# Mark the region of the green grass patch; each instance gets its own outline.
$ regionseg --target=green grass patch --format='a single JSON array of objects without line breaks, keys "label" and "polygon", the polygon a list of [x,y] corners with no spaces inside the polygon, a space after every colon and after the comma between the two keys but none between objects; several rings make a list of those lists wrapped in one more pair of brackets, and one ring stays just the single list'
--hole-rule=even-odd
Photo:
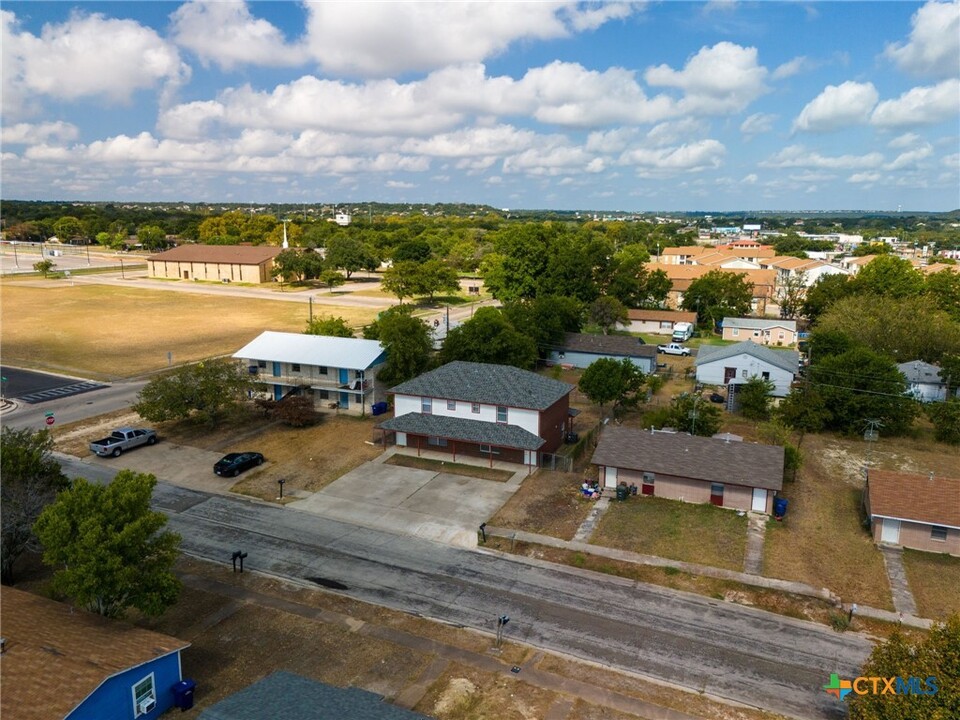
[{"label": "green grass patch", "polygon": [[482,467],[466,464],[447,461],[443,461],[427,458],[419,458],[402,454],[396,454],[385,460],[386,464],[425,470],[448,473],[470,477],[501,482],[505,482],[513,477],[513,473],[503,470]]},{"label": "green grass patch", "polygon": [[654,497],[633,497],[625,502],[613,502],[603,517],[591,541],[594,544],[682,561],[742,571],[746,547],[747,529],[747,517],[707,504],[694,504]]},{"label": "green grass patch", "polygon": [[954,557],[944,554],[937,554],[907,549],[902,553],[910,587],[917,605],[919,616],[938,620],[942,620],[951,614],[960,611],[960,557]]}]

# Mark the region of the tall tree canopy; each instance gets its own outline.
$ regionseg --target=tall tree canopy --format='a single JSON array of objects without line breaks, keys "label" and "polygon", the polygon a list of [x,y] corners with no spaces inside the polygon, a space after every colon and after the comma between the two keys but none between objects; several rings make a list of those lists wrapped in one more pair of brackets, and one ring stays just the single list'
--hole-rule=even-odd
[{"label": "tall tree canopy", "polygon": [[924,278],[921,272],[915,269],[910,262],[892,255],[881,255],[870,262],[861,269],[853,281],[858,293],[871,294],[881,296],[897,298],[906,298],[921,294],[924,289]]},{"label": "tall tree canopy", "polygon": [[378,379],[389,385],[395,385],[416,377],[430,368],[433,342],[428,326],[421,320],[412,316],[405,305],[384,311],[376,321],[364,329],[364,338],[379,340],[385,350],[387,358],[385,364],[378,372]]},{"label": "tall tree canopy", "polygon": [[814,323],[837,301],[855,293],[856,288],[849,276],[844,274],[836,273],[821,276],[807,291],[801,309],[801,314]]},{"label": "tall tree canopy", "polygon": [[124,469],[107,485],[94,484],[82,479],[76,480],[71,488],[60,493],[56,501],[43,511],[36,523],[36,532],[44,549],[43,561],[55,569],[53,588],[91,611],[109,617],[121,617],[127,609],[134,608],[148,615],[158,615],[177,600],[181,584],[171,569],[179,554],[180,536],[163,529],[168,521],[165,514],[149,509],[156,478]]},{"label": "tall tree canopy", "polygon": [[532,369],[537,358],[536,346],[533,340],[514,328],[498,308],[482,307],[476,311],[473,317],[448,333],[440,352],[440,358],[443,363],[458,360],[508,365],[526,369]]},{"label": "tall tree canopy", "polygon": [[28,429],[14,430],[5,425],[0,432],[0,527],[0,580],[5,584],[13,584],[15,561],[27,550],[39,550],[33,527],[42,510],[53,501],[57,493],[69,486],[69,480],[61,473],[61,465],[52,457],[53,439],[46,430],[34,432]]},{"label": "tall tree canopy", "polygon": [[753,294],[751,284],[740,274],[717,270],[713,270],[692,281],[689,288],[684,294],[682,305],[684,310],[698,312],[698,324],[713,328],[726,316],[738,317],[746,315],[750,311]]},{"label": "tall tree canopy", "polygon": [[354,331],[342,317],[324,316],[319,316],[307,321],[304,333],[311,335],[328,336],[346,338],[350,338],[355,337]]},{"label": "tall tree canopy", "polygon": [[614,412],[621,406],[634,405],[639,401],[639,395],[644,388],[646,379],[644,373],[626,357],[619,361],[609,358],[601,358],[590,364],[583,372],[578,383],[579,389],[591,400],[600,406],[601,418],[603,414],[605,404],[612,403]]},{"label": "tall tree canopy", "polygon": [[207,360],[194,365],[181,367],[171,373],[152,379],[141,391],[133,408],[141,417],[154,422],[183,419],[194,416],[213,422],[245,400],[254,388],[254,382],[246,369],[233,360]]}]

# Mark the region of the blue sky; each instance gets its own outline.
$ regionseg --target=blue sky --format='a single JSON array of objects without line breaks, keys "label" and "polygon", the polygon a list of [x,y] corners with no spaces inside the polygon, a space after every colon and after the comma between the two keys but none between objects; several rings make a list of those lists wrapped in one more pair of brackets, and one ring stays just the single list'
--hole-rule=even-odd
[{"label": "blue sky", "polygon": [[4,198],[200,202],[476,202],[503,208],[650,210],[950,210],[960,205],[960,0],[949,2],[734,2],[584,3],[134,2],[84,3],[4,2],[2,9],[2,194]]}]

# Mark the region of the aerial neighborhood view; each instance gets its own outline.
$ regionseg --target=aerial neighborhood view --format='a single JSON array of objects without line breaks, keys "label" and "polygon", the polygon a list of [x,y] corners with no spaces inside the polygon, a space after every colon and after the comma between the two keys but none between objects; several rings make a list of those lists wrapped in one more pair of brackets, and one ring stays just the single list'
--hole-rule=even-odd
[{"label": "aerial neighborhood view", "polygon": [[118,3],[8,1],[1,6],[3,67],[0,100],[0,714],[3,720],[704,720],[960,720],[960,0],[877,2],[505,2],[176,0]]}]

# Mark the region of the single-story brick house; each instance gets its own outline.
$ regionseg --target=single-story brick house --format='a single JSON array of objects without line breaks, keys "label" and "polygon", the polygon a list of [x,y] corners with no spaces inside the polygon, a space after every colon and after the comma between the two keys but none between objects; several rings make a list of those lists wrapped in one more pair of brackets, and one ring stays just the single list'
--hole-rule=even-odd
[{"label": "single-story brick house", "polygon": [[277,671],[207,708],[200,713],[198,720],[323,720],[327,718],[339,720],[430,720],[426,716],[384,701],[383,696],[355,687],[339,688],[283,670]]},{"label": "single-story brick house", "polygon": [[707,385],[733,385],[746,383],[751,377],[759,377],[770,380],[774,385],[771,395],[775,397],[785,397],[789,392],[799,368],[799,352],[788,350],[774,350],[747,339],[746,341],[726,346],[700,346],[695,361],[697,382]]},{"label": "single-story brick house", "polygon": [[871,526],[873,538],[876,543],[960,556],[960,478],[938,477],[933,474],[904,473],[870,468],[868,473],[864,504]]},{"label": "single-story brick house", "polygon": [[538,465],[541,453],[552,453],[563,443],[572,419],[568,397],[574,386],[510,366],[455,361],[390,389],[394,396],[394,417],[380,424],[380,429],[396,431],[396,445],[437,451],[476,456],[532,466]]},{"label": "single-story brick house", "polygon": [[613,488],[623,482],[638,486],[638,494],[661,497],[695,503],[708,503],[727,508],[772,514],[773,499],[782,488],[784,465],[784,448],[777,446],[722,440],[666,431],[644,430],[619,426],[606,426],[590,461],[598,467],[599,482],[606,488]]},{"label": "single-story brick house", "polygon": [[795,347],[797,342],[797,326],[795,321],[778,319],[724,317],[722,323],[722,339],[735,342],[749,340],[762,345],[767,345],[787,347]]},{"label": "single-story brick house", "polygon": [[4,646],[2,657],[3,691],[0,695],[0,714],[4,719],[35,720],[62,718],[66,720],[155,720],[175,704],[174,686],[182,680],[180,653],[191,644],[163,634],[102,617],[34,594],[3,586],[0,592]]},{"label": "single-story brick house", "polygon": [[312,398],[317,409],[333,409],[359,415],[365,413],[371,404],[381,399],[376,383],[376,372],[386,360],[386,351],[378,341],[365,339],[310,335],[299,333],[266,331],[235,353],[233,357],[245,363],[250,371],[263,385],[268,396],[277,401],[292,393],[298,393]]},{"label": "single-story brick house", "polygon": [[696,325],[697,319],[697,312],[689,312],[668,310],[628,309],[628,323],[618,326],[630,332],[666,335],[672,335],[676,322],[686,322]]},{"label": "single-story brick house", "polygon": [[275,258],[283,249],[279,247],[263,246],[185,244],[151,256],[147,260],[149,277],[156,278],[261,284],[274,281],[271,272]]},{"label": "single-story brick house", "polygon": [[637,338],[631,336],[566,333],[560,346],[549,353],[548,359],[554,363],[568,365],[579,368],[585,368],[598,359],[605,358],[617,360],[628,359],[647,375],[656,371],[657,353],[656,346],[644,344]]}]

